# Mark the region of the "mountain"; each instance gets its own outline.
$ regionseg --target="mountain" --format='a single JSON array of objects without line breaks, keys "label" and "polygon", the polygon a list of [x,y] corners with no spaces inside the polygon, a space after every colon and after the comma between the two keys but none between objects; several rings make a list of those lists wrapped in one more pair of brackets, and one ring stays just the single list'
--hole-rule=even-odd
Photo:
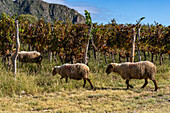
[{"label": "mountain", "polygon": [[67,17],[68,18],[73,22],[71,23],[85,23],[85,17],[77,12],[76,10],[69,8],[66,6],[57,4],[53,4],[45,2],[41,0],[14,0],[16,1],[10,0],[0,0],[0,13],[4,12],[10,16],[14,15],[15,14],[21,15],[22,14],[30,14],[36,16],[39,20],[40,18],[44,18],[44,20],[48,22],[52,22],[56,19],[61,21],[65,21]]}]

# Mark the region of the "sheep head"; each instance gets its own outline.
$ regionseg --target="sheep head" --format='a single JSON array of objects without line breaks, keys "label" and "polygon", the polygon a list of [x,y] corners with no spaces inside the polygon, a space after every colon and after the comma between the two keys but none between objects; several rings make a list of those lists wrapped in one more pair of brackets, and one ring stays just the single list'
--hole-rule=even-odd
[{"label": "sheep head", "polygon": [[53,70],[52,69],[52,74],[53,76],[58,73],[59,73],[59,67],[61,66],[55,66]]},{"label": "sheep head", "polygon": [[107,68],[106,71],[107,74],[110,74],[111,72],[115,72],[115,68],[117,65],[117,63],[110,63]]}]

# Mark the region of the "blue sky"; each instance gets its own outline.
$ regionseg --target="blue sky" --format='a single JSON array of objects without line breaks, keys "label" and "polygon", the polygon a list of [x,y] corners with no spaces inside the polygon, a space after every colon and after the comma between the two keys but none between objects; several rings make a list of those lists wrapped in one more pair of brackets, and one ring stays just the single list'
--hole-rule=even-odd
[{"label": "blue sky", "polygon": [[132,23],[132,24],[137,22],[135,21],[138,20],[142,17],[146,17],[145,18],[142,22],[144,24],[148,24],[146,23],[153,24],[154,24],[154,20],[155,21],[163,25],[168,26],[170,25],[170,0],[42,0],[49,3],[53,3],[65,5],[76,10],[83,15],[84,15],[84,10],[86,10],[91,13],[92,19],[93,22],[97,22],[99,24],[104,23],[102,24],[106,24],[111,21],[111,19],[115,18],[117,22],[117,23],[121,24]]}]

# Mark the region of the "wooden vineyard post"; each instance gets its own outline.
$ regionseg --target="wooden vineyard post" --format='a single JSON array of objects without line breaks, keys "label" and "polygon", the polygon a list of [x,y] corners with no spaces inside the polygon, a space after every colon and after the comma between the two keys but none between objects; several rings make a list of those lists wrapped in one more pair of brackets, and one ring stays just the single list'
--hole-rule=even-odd
[{"label": "wooden vineyard post", "polygon": [[89,44],[91,31],[92,26],[91,25],[88,31],[87,38],[87,43],[85,45],[85,56],[84,63],[87,64],[88,60],[87,61],[87,56]]},{"label": "wooden vineyard post", "polygon": [[87,56],[89,44],[91,37],[92,24],[92,20],[90,14],[86,9],[85,11],[86,23],[89,27],[88,33],[87,36],[87,43],[85,43],[85,51],[84,58],[84,62],[86,65],[88,61],[87,60]]},{"label": "wooden vineyard post", "polygon": [[138,34],[138,42],[137,47],[138,51],[137,49],[138,53],[139,61],[141,61],[141,56],[139,47],[140,43],[140,33],[141,25],[138,29],[137,36]]},{"label": "wooden vineyard post", "polygon": [[[92,34],[90,34],[91,38],[91,43],[93,47],[94,54],[94,58],[97,59],[97,54],[98,50],[96,46],[95,47],[94,38]],[[93,27],[93,24],[90,25]]]},{"label": "wooden vineyard post", "polygon": [[18,54],[20,47],[19,36],[19,32],[18,21],[17,19],[15,23],[16,31],[15,39],[16,43],[16,50],[14,54],[11,59],[12,59],[13,66],[12,70],[16,78],[16,71],[17,73],[16,68],[16,63]]},{"label": "wooden vineyard post", "polygon": [[[137,30],[137,38],[139,38],[135,40],[138,40],[137,46],[137,50],[139,59],[139,61],[141,61],[141,57],[140,50],[139,45],[140,47],[140,32],[142,25],[141,27],[140,22],[144,19],[146,18],[144,17],[143,17],[138,20],[136,25],[138,29]],[[132,38],[133,36],[134,36],[133,34]],[[135,33],[135,35],[136,35],[136,34]],[[133,38],[133,39],[134,39],[135,38]],[[135,44],[135,41],[134,42]]]},{"label": "wooden vineyard post", "polygon": [[134,57],[135,47],[135,43],[136,37],[135,28],[133,28],[132,31],[132,44],[131,57],[131,62],[134,62]]}]

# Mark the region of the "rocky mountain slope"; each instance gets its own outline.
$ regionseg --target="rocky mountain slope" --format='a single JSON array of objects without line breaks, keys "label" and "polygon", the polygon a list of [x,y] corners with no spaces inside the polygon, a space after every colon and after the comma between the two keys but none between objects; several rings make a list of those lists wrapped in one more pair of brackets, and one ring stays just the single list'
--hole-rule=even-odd
[{"label": "rocky mountain slope", "polygon": [[38,19],[43,18],[44,18],[44,20],[48,22],[52,22],[56,19],[61,21],[65,21],[67,17],[68,18],[73,22],[71,23],[85,23],[85,19],[83,15],[79,14],[76,10],[69,8],[66,6],[57,4],[53,4],[45,2],[41,0],[0,0],[0,13],[4,12],[9,15],[11,16],[15,14],[21,15],[22,14],[31,14],[37,17]]}]

